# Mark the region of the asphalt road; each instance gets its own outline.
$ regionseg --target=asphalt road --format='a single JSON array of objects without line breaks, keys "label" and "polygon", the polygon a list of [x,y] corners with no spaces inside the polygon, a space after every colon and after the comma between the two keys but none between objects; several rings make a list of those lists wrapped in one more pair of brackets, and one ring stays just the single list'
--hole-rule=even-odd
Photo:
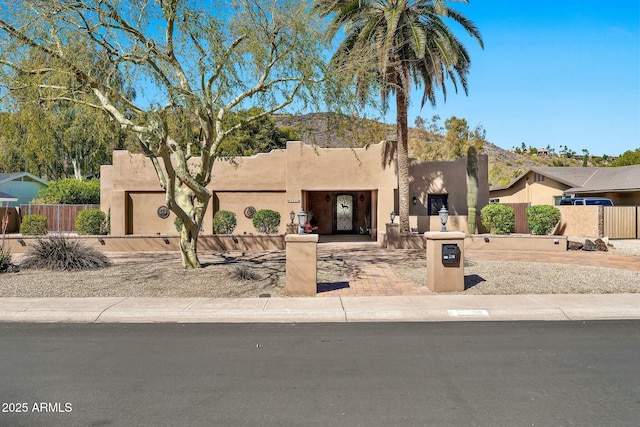
[{"label": "asphalt road", "polygon": [[261,425],[384,426],[637,426],[640,422],[640,321],[610,321],[602,322],[570,322],[286,324],[0,324],[0,426],[256,426]]}]

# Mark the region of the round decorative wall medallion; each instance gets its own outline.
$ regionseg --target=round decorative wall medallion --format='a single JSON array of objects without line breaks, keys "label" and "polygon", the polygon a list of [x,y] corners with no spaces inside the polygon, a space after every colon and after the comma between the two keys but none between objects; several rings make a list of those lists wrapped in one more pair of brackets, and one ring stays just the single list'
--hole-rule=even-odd
[{"label": "round decorative wall medallion", "polygon": [[244,209],[244,213],[245,217],[250,219],[253,218],[254,214],[255,214],[256,210],[253,206],[249,206]]},{"label": "round decorative wall medallion", "polygon": [[157,210],[157,214],[159,218],[165,219],[169,217],[170,215],[170,211],[168,207],[163,205],[164,206],[160,206]]}]

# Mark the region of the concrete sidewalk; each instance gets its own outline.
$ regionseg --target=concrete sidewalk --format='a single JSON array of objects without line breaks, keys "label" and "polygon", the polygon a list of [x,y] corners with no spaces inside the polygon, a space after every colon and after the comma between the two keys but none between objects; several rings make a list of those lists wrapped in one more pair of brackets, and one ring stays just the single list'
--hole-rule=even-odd
[{"label": "concrete sidewalk", "polygon": [[573,320],[640,319],[640,294],[603,294],[555,295],[546,294],[542,295],[442,295],[375,297],[209,299],[201,298],[0,298],[0,322],[70,322],[93,323],[139,323],[162,322],[194,323],[273,322],[299,323],[304,322],[367,322],[371,321],[390,322],[418,321],[425,322],[458,321],[553,320]]}]

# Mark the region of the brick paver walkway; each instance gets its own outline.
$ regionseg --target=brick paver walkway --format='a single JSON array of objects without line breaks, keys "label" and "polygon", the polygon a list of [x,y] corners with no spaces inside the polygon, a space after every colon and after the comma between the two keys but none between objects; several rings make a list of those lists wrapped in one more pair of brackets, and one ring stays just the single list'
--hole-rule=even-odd
[{"label": "brick paver walkway", "polygon": [[322,297],[349,296],[383,296],[406,295],[426,295],[432,293],[426,286],[419,286],[414,283],[398,277],[386,262],[374,261],[369,263],[349,281],[348,286],[340,289],[330,290],[324,290],[322,285],[319,286],[319,291],[318,296]]}]

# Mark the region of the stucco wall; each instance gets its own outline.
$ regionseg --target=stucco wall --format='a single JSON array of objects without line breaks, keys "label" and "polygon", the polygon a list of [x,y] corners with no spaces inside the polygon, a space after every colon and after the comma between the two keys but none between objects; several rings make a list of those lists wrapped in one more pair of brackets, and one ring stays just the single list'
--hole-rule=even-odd
[{"label": "stucco wall", "polygon": [[157,213],[157,209],[161,206],[165,205],[165,194],[161,191],[156,192],[127,192],[127,211],[129,214],[127,218],[127,234],[143,235],[168,234],[177,233],[174,223],[175,216],[172,212],[169,217],[165,219],[158,217]]},{"label": "stucco wall", "polygon": [[[388,220],[389,214],[394,208],[394,189],[398,189],[394,162],[385,162],[386,143],[373,144],[365,148],[351,149],[347,148],[321,149],[297,142],[287,142],[287,182],[286,186],[288,205],[288,211],[293,210],[297,212],[302,204],[307,205],[309,200],[300,200],[312,191],[335,191],[376,193],[377,200],[372,200],[372,228],[376,228],[378,224],[383,224]],[[325,222],[324,227],[328,227]]]},{"label": "stucco wall", "polygon": [[[354,230],[358,233],[365,224],[365,215],[369,214],[368,222],[375,238],[378,225],[388,223],[390,211],[397,210],[397,180],[395,162],[388,154],[394,152],[387,143],[374,144],[362,149],[323,149],[296,142],[288,142],[287,149],[236,159],[237,164],[221,161],[214,163],[212,182],[208,187],[213,197],[205,221],[204,233],[211,233],[213,213],[218,210],[230,210],[236,214],[237,222],[236,234],[255,233],[251,220],[245,217],[244,209],[251,206],[257,209],[273,209],[281,213],[281,233],[285,232],[286,224],[290,223],[289,212],[313,209],[318,221],[320,234],[329,234],[332,230],[332,206],[325,199],[327,194],[332,198],[341,192],[354,194],[357,207]],[[142,155],[134,155],[124,151],[114,151],[113,166],[102,166],[101,171],[101,208],[106,212],[111,209],[112,235],[174,233],[173,214],[167,219],[160,219],[156,214],[158,207],[165,204],[163,192],[151,162]],[[411,215],[423,218],[424,232],[432,229],[433,218],[426,218],[426,203],[428,194],[448,194],[451,216],[450,229],[466,229],[466,158],[452,162],[413,162],[410,171],[414,177],[410,188],[411,196],[419,195],[420,205],[411,207]],[[478,211],[488,203],[487,157],[482,154],[479,158],[479,178]],[[191,165],[196,166],[199,159],[193,159]]]},{"label": "stucco wall", "polygon": [[[467,219],[468,211],[467,202],[466,157],[454,161],[430,162],[412,161],[410,169],[412,180],[410,184],[410,199],[417,198],[417,204],[410,203],[410,215],[415,216],[410,227],[417,227],[420,233],[431,231],[439,231],[441,227],[438,216],[428,217],[428,195],[447,194],[450,221],[448,225],[451,230],[455,230],[467,232]],[[487,205],[489,200],[488,175],[488,159],[486,155],[479,155],[478,169],[478,193],[477,216],[483,207]]]},{"label": "stucco wall", "polygon": [[[245,192],[219,191],[214,194],[215,210],[227,210],[235,213],[237,224],[234,234],[256,234],[258,232],[253,225],[252,219],[245,216],[244,212],[247,207],[253,207],[257,210],[264,209],[270,209],[279,212],[281,216],[281,222],[277,232],[284,234],[286,227],[286,223],[290,222],[284,195],[284,191],[276,192],[256,192],[258,191]],[[212,213],[211,222],[213,217]]]},{"label": "stucco wall", "polygon": [[554,233],[557,235],[575,236],[590,237],[598,237],[599,224],[598,223],[598,214],[599,206],[557,206],[561,213],[561,219]]}]

